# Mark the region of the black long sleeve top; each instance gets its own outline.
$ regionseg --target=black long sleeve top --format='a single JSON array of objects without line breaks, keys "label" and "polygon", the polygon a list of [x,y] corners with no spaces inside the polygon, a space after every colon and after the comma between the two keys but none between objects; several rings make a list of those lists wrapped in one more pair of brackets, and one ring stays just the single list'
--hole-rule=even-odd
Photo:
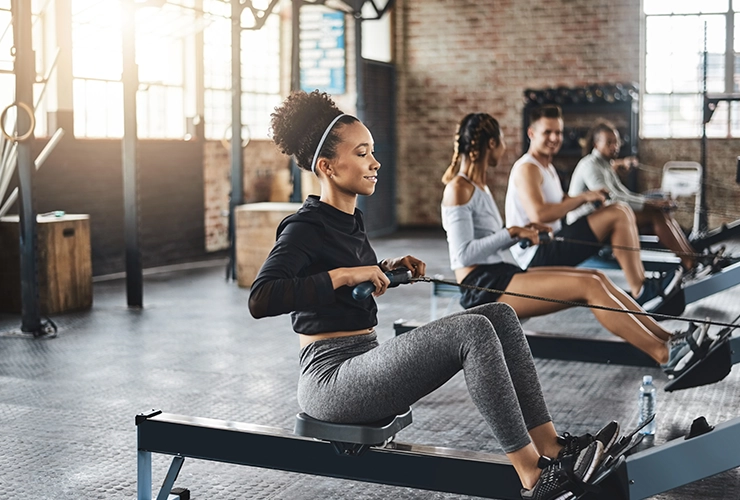
[{"label": "black long sleeve top", "polygon": [[305,202],[298,212],[285,218],[278,227],[276,241],[251,288],[249,303],[250,312],[256,318],[291,313],[294,332],[311,335],[326,332],[359,330],[374,327],[377,323],[377,306],[372,296],[359,302],[351,297],[352,288],[343,286],[334,290],[328,272],[337,268],[377,265],[376,255],[369,243],[365,230],[362,212],[357,208],[353,216],[319,201],[319,197],[311,195]]}]

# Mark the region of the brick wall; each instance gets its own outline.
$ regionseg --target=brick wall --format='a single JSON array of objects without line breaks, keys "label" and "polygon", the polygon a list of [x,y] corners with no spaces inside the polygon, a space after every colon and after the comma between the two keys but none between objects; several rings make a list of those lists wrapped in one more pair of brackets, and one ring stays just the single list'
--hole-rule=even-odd
[{"label": "brick wall", "polygon": [[[204,184],[206,248],[209,252],[228,248],[228,217],[223,214],[228,214],[229,206],[229,194],[231,190],[230,169],[231,171],[230,154],[219,141],[209,141],[205,143],[203,168]],[[252,140],[243,152],[244,176],[244,188],[243,199],[244,203],[251,203],[269,201],[288,201],[292,190],[290,182],[289,160],[287,156],[281,154],[271,141],[261,140]]]},{"label": "brick wall", "polygon": [[399,0],[396,5],[396,53],[398,64],[398,216],[400,225],[438,225],[440,220],[439,207],[443,185],[439,180],[451,158],[453,137],[457,122],[467,113],[481,111],[489,112],[500,121],[509,149],[499,167],[489,178],[490,186],[501,210],[510,167],[521,153],[522,92],[526,88],[582,85],[587,83],[637,81],[639,77],[639,0],[616,2],[576,0],[534,0],[529,2],[454,0],[441,1]]}]

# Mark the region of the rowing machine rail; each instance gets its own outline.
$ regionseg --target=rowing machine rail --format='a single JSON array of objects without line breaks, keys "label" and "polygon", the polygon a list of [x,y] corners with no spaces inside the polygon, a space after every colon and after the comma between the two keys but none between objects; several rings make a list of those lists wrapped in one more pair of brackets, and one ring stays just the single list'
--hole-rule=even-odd
[{"label": "rowing machine rail", "polygon": [[[151,453],[175,455],[157,500],[166,500],[186,457],[323,476],[490,498],[519,499],[520,481],[506,456],[492,454],[402,443],[392,443],[383,448],[373,447],[358,455],[348,456],[338,454],[330,442],[295,435],[288,430],[242,423],[170,414],[154,411],[136,416],[138,443],[138,500],[152,500]],[[643,498],[740,466],[740,416],[717,425],[713,430],[689,439],[678,439],[631,455],[609,479],[608,499],[624,500]]]}]

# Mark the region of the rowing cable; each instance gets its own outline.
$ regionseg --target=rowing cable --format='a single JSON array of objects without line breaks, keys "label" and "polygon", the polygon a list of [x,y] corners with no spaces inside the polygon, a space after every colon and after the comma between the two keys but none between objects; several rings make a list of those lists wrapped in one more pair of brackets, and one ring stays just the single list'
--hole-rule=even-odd
[{"label": "rowing cable", "polygon": [[555,303],[573,307],[586,307],[592,309],[646,316],[648,316],[658,319],[669,319],[730,328],[732,330],[740,326],[736,322],[740,319],[740,315],[730,323],[705,319],[691,318],[644,311],[636,311],[606,306],[588,304],[583,302],[570,301],[543,297],[521,293],[475,286],[442,279],[434,278],[426,276],[422,276],[417,278],[411,278],[408,282],[425,282],[442,284],[475,290],[518,297]]}]

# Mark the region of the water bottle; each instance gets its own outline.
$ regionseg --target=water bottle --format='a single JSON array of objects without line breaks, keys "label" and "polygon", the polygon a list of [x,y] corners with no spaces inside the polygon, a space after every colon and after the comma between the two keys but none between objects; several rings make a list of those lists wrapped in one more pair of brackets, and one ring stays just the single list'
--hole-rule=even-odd
[{"label": "water bottle", "polygon": [[[642,384],[639,391],[639,418],[638,425],[641,425],[655,413],[656,409],[656,389],[653,383],[652,376],[648,375],[645,375],[642,380]],[[652,422],[640,430],[640,433],[646,435],[655,435],[656,423],[654,419]]]}]

